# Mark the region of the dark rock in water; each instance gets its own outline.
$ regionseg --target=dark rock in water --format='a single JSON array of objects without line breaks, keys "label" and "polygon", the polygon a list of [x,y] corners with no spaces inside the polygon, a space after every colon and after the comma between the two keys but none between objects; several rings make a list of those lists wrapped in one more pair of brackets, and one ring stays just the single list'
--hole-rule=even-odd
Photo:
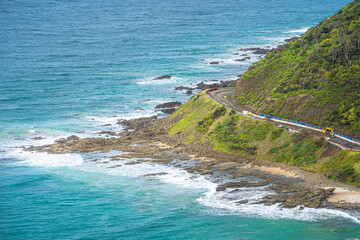
[{"label": "dark rock in water", "polygon": [[[232,80],[228,81],[221,81],[217,83],[211,83],[207,84],[203,82],[196,84],[198,85],[194,88],[181,86],[180,87],[176,87],[175,90],[193,90],[197,89],[204,90],[210,88],[218,88],[231,87],[235,87],[236,85],[236,80]],[[210,80],[213,82],[219,80]],[[189,94],[193,94],[189,92],[187,92],[185,93]],[[239,78],[242,75],[238,75]]]},{"label": "dark rock in water", "polygon": [[160,176],[166,175],[169,173],[164,172],[160,172],[158,173],[154,173],[146,174],[139,177],[145,177]]},{"label": "dark rock in water", "polygon": [[123,119],[121,119],[117,121],[117,124],[121,125],[126,129],[131,127],[131,125],[130,121]]},{"label": "dark rock in water", "polygon": [[254,48],[249,48],[237,49],[240,51],[250,51],[254,54],[258,54],[263,55],[269,53],[267,52],[272,52],[275,50],[273,49],[267,49],[256,47]]},{"label": "dark rock in water", "polygon": [[163,75],[161,76],[156,77],[152,80],[158,80],[167,79],[171,78],[171,75]]},{"label": "dark rock in water", "polygon": [[68,141],[64,138],[61,138],[56,140],[55,139],[55,143],[64,143]]},{"label": "dark rock in water", "polygon": [[116,132],[108,131],[100,131],[102,132],[97,132],[98,135],[106,135],[113,136],[117,136],[117,133]]},{"label": "dark rock in water", "polygon": [[235,53],[234,55],[239,55],[239,53]]},{"label": "dark rock in water", "polygon": [[168,102],[161,104],[160,104],[155,107],[156,109],[163,108],[172,108],[180,106],[182,103],[178,101],[174,101],[172,102]]},{"label": "dark rock in water", "polygon": [[211,65],[215,65],[221,63],[217,61],[214,61],[209,63]]},{"label": "dark rock in water", "polygon": [[72,135],[68,137],[65,139],[68,141],[75,141],[81,139],[75,135]]},{"label": "dark rock in water", "polygon": [[242,59],[235,59],[234,61],[240,62],[241,61],[246,61],[248,59],[244,58],[240,58]]},{"label": "dark rock in water", "polygon": [[182,86],[178,87],[175,87],[175,90],[193,90],[196,88],[189,87]]},{"label": "dark rock in water", "polygon": [[240,78],[242,75],[243,74],[240,74],[236,76]]},{"label": "dark rock in water", "polygon": [[168,108],[159,110],[161,112],[167,114],[171,114],[175,112],[176,110],[176,108]]},{"label": "dark rock in water", "polygon": [[188,90],[187,89],[186,94],[190,95],[194,93],[193,92],[192,90]]},{"label": "dark rock in water", "polygon": [[132,165],[141,164],[141,162],[129,162],[125,163],[125,165]]},{"label": "dark rock in water", "polygon": [[237,201],[236,204],[245,204],[249,202],[248,200],[240,200],[242,201]]},{"label": "dark rock in water", "polygon": [[286,42],[290,42],[294,40],[296,40],[300,37],[293,37],[291,38],[283,40]]},{"label": "dark rock in water", "polygon": [[38,137],[34,137],[33,140],[41,140],[46,138],[40,136]]},{"label": "dark rock in water", "polygon": [[204,82],[197,84],[197,89],[204,90],[210,88],[219,88],[230,87],[234,87],[236,84],[236,80],[232,80],[228,81],[221,81],[218,83],[205,84]]},{"label": "dark rock in water", "polygon": [[105,125],[100,125],[103,126],[111,126],[111,124],[103,124]]},{"label": "dark rock in water", "polygon": [[304,187],[295,186],[287,185],[276,185],[268,187],[273,190],[274,190],[279,194],[275,195],[270,195],[266,197],[264,202],[272,204],[277,203],[282,203],[281,206],[285,208],[293,208],[297,206],[303,206],[313,208],[325,207],[327,203],[327,198],[332,194],[335,189],[334,188],[326,189],[319,188],[315,189],[311,189]]},{"label": "dark rock in water", "polygon": [[268,183],[267,181],[261,182],[253,182],[241,181],[239,182],[230,182],[220,185],[216,188],[216,191],[224,191],[228,188],[234,188],[251,187],[258,187],[268,185]]}]

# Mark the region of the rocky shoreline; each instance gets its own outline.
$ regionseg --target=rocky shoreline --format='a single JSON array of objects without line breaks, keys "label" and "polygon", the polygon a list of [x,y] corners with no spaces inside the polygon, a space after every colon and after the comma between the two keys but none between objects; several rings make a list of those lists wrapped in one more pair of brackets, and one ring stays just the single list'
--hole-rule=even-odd
[{"label": "rocky shoreline", "polygon": [[[333,195],[336,186],[353,190],[359,189],[341,183],[332,181],[322,176],[304,171],[295,167],[266,161],[262,161],[236,154],[222,153],[209,148],[207,144],[184,144],[183,135],[169,135],[165,129],[176,121],[170,117],[160,118],[152,117],[129,120],[123,120],[118,122],[126,129],[119,134],[107,131],[100,134],[105,137],[80,139],[76,136],[71,136],[65,139],[59,139],[53,144],[41,146],[31,146],[23,149],[29,151],[46,152],[50,154],[60,154],[80,152],[88,152],[112,150],[120,150],[127,153],[110,157],[111,161],[122,161],[126,159],[138,159],[125,164],[138,164],[144,162],[154,162],[182,168],[191,173],[204,175],[219,185],[215,191],[225,191],[229,195],[244,188],[253,187],[265,188],[269,193],[266,197],[260,199],[256,204],[272,205],[277,204],[284,208],[291,208],[300,206],[300,211],[303,207],[316,208],[326,207],[331,208],[359,208],[360,204],[342,201],[336,202],[331,202],[327,199]],[[181,162],[190,164],[173,164],[174,158]],[[244,204],[249,201],[241,199],[236,204]],[[167,174],[159,172],[152,174],[153,176]]]}]

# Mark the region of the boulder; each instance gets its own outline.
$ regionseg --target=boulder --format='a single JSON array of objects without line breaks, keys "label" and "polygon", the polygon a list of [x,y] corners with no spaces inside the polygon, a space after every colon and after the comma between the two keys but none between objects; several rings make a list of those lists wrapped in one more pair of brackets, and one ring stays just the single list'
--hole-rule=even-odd
[{"label": "boulder", "polygon": [[160,104],[155,107],[156,109],[163,108],[172,108],[180,106],[182,103],[178,101],[174,101],[172,102],[168,102],[161,104]]},{"label": "boulder", "polygon": [[291,38],[283,40],[286,42],[290,42],[299,38],[300,37],[293,37]]},{"label": "boulder", "polygon": [[153,79],[154,80],[158,80],[167,79],[171,78],[171,75],[161,75],[163,76],[158,76]]}]

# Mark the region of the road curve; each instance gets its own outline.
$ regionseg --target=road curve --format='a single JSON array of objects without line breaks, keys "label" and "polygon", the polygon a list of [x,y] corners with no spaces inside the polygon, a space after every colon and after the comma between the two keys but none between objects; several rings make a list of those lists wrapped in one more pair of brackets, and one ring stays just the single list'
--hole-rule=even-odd
[{"label": "road curve", "polygon": [[[360,151],[360,145],[358,144],[343,138],[340,140],[338,136],[332,137],[328,134],[321,133],[321,130],[313,129],[309,129],[309,127],[304,126],[297,124],[282,121],[273,119],[271,121],[280,123],[283,126],[296,130],[307,129],[313,132],[315,135],[322,136],[329,138],[328,142],[333,144],[338,147],[342,149]],[[211,91],[209,97],[214,101],[224,106],[229,109],[233,110],[240,114],[250,117],[253,117],[243,113],[243,111],[247,111],[252,112],[252,110],[245,106],[240,106],[231,99],[235,92],[235,88],[223,88],[217,90]]]}]

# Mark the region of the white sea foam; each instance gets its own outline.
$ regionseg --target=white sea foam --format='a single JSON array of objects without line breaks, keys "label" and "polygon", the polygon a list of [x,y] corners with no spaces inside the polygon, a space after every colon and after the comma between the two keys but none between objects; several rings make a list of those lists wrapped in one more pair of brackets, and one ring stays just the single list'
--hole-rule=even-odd
[{"label": "white sea foam", "polygon": [[[132,177],[141,177],[148,174],[165,173],[168,174],[149,176],[145,179],[156,179],[166,183],[178,185],[180,187],[202,189],[205,191],[197,200],[198,203],[208,207],[204,213],[214,215],[239,215],[251,217],[255,217],[273,219],[291,219],[303,221],[317,221],[326,219],[339,218],[347,219],[360,224],[360,220],[356,217],[348,213],[339,210],[325,209],[316,209],[306,208],[302,209],[298,207],[290,209],[281,208],[278,204],[269,206],[257,203],[264,197],[274,192],[268,191],[267,187],[257,187],[241,188],[235,191],[230,190],[217,192],[216,190],[217,184],[213,183],[201,175],[188,173],[184,170],[151,162],[143,162],[133,165],[127,165],[124,163],[136,161],[136,159],[123,159],[119,161],[110,161],[106,157],[94,162],[90,162],[77,166],[78,169],[90,172],[100,172],[114,175],[118,175]],[[240,205],[238,202],[244,200],[249,201]]]},{"label": "white sea foam", "polygon": [[[121,125],[118,125],[117,122],[122,119],[128,120],[137,118],[141,118],[150,117],[156,115],[156,113],[152,110],[135,110],[129,113],[123,114],[122,114],[115,116],[110,117],[102,116],[86,116],[85,118],[91,121],[97,122],[101,124],[110,124],[114,126],[119,126],[117,127],[122,128]],[[154,102],[158,102],[159,103],[163,101],[152,101]]]},{"label": "white sea foam", "polygon": [[[353,216],[348,213],[339,210],[327,209],[324,208],[320,209],[305,208],[301,210],[300,206],[295,208],[288,209],[282,208],[277,204],[268,206],[266,205],[256,203],[262,198],[270,194],[270,192],[257,187],[255,188],[243,188],[234,194],[229,193],[229,191],[219,192],[210,192],[198,199],[198,202],[206,206],[211,207],[205,212],[209,214],[226,215],[239,215],[253,217],[277,219],[293,219],[303,221],[315,221],[334,218],[341,218],[348,219],[360,225],[360,220],[356,217]],[[241,201],[246,199],[248,203],[237,204],[237,202]]]},{"label": "white sea foam", "polygon": [[7,157],[14,157],[21,160],[20,162],[16,162],[16,164],[21,165],[33,166],[42,167],[55,167],[74,166],[79,165],[83,163],[83,159],[80,155],[76,154],[51,154],[35,152],[30,152],[22,151],[21,149],[17,149],[13,151],[6,154]]},{"label": "white sea foam", "polygon": [[173,84],[177,82],[183,82],[184,80],[184,79],[179,77],[171,76],[171,78],[162,79],[156,80],[154,80],[155,76],[153,77],[151,77],[137,80],[136,83],[136,84],[143,85],[160,85]]},{"label": "white sea foam", "polygon": [[201,175],[195,176],[182,169],[176,168],[169,166],[164,165],[151,162],[142,162],[138,164],[130,165],[126,165],[125,163],[136,161],[136,159],[126,160],[124,159],[120,161],[111,161],[107,158],[102,158],[95,162],[89,162],[80,166],[79,165],[79,169],[84,171],[91,172],[100,172],[114,175],[118,175],[130,177],[140,177],[148,174],[165,173],[167,175],[152,176],[149,178],[155,178],[162,181],[167,183],[174,184],[184,187],[190,188],[205,189],[210,189],[215,190],[216,184],[211,182],[207,180]]},{"label": "white sea foam", "polygon": [[310,27],[306,27],[299,29],[295,29],[285,32],[286,33],[304,33],[310,29]]}]

